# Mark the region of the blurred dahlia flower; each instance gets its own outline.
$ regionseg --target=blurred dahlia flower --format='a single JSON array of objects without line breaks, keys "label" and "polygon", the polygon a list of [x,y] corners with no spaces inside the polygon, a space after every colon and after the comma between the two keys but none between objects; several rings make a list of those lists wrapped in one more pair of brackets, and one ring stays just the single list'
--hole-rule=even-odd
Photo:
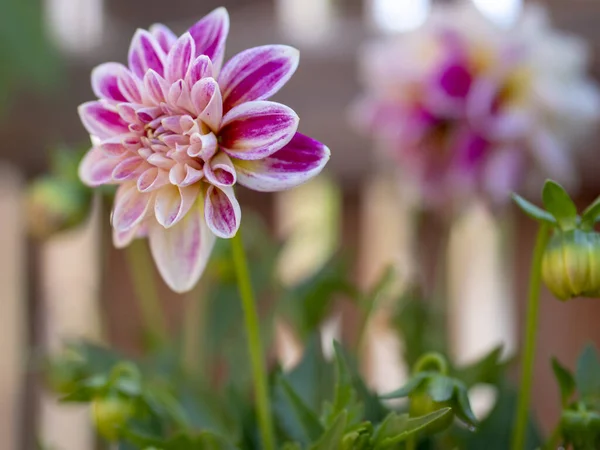
[{"label": "blurred dahlia flower", "polygon": [[99,100],[84,103],[79,108],[80,118],[92,138],[93,146],[80,165],[80,177],[88,185],[118,184],[112,215],[113,241],[117,247],[124,247],[137,237],[148,236],[153,257],[164,280],[174,291],[183,292],[191,289],[200,277],[210,254],[216,237],[229,238],[235,236],[240,224],[241,212],[232,187],[237,183],[257,191],[278,191],[296,186],[319,173],[329,158],[329,149],[322,144],[297,132],[299,118],[289,107],[266,100],[285,84],[297,68],[300,53],[291,47],[275,45],[252,48],[237,54],[222,67],[229,22],[227,10],[219,8],[203,18],[179,38],[164,25],[154,25],[148,30],[137,30],[129,48],[128,67],[112,62],[99,65],[92,72],[92,87]]},{"label": "blurred dahlia flower", "polygon": [[541,177],[551,177],[573,187],[577,180],[571,151],[590,130],[600,113],[598,88],[586,77],[587,52],[584,42],[551,29],[543,8],[534,5],[526,7],[518,23],[510,29],[497,28],[480,14],[470,2],[434,7],[428,21],[420,30],[374,43],[368,47],[362,60],[362,76],[366,91],[352,110],[353,120],[361,130],[375,137],[388,156],[396,159],[404,176],[415,181],[423,198],[432,206],[449,203],[459,203],[469,196],[478,195],[497,205],[507,201],[509,192],[539,181]]}]

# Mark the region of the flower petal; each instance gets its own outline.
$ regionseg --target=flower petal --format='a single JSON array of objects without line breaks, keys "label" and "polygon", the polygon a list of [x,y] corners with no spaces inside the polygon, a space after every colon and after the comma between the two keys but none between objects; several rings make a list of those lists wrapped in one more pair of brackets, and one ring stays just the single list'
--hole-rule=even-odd
[{"label": "flower petal", "polygon": [[158,223],[165,228],[170,228],[178,222],[187,214],[199,195],[200,191],[200,184],[198,183],[185,187],[179,187],[171,185],[167,185],[157,192],[154,211]]},{"label": "flower petal", "polygon": [[215,237],[207,227],[204,218],[203,200],[199,195],[196,202],[185,217],[173,227],[166,229],[156,223],[151,224],[149,231],[149,239],[151,252],[161,275],[166,284],[175,292],[182,293],[192,289],[200,277],[206,265],[215,242]]},{"label": "flower petal", "polygon": [[157,23],[150,26],[149,31],[154,37],[158,43],[160,47],[165,53],[169,52],[171,48],[177,40],[177,36],[166,26],[162,24]]},{"label": "flower petal", "polygon": [[191,92],[191,99],[199,119],[201,119],[212,131],[217,132],[220,126],[222,117],[222,100],[219,85],[213,78],[203,78],[194,85]]},{"label": "flower petal", "polygon": [[135,183],[131,182],[119,186],[115,198],[113,212],[111,216],[111,222],[113,227],[119,231],[125,231],[130,229],[140,223],[145,217],[152,199],[152,194],[139,192]]},{"label": "flower petal", "polygon": [[171,168],[169,172],[169,182],[174,185],[183,187],[191,185],[201,180],[204,176],[204,170],[192,167],[188,164],[184,163],[178,163]]},{"label": "flower petal", "polygon": [[123,70],[127,70],[123,65],[112,62],[108,62],[100,65],[94,68],[91,75],[92,88],[97,97],[105,99],[118,101],[120,102],[128,100],[121,91],[118,82],[119,79]]},{"label": "flower petal", "polygon": [[142,103],[142,95],[140,89],[140,85],[138,79],[132,74],[130,70],[123,66],[123,68],[118,79],[118,86],[120,90],[123,95],[129,102],[136,103]]},{"label": "flower petal", "polygon": [[241,210],[238,202],[235,196],[233,188],[229,186],[219,187],[212,185],[207,190],[205,202],[205,217],[207,225],[210,229],[217,237],[228,238],[234,237],[240,225],[241,217]]},{"label": "flower petal", "polygon": [[222,91],[224,106],[224,111],[228,111],[233,107],[244,102],[267,99],[278,91],[291,77],[296,70],[299,62],[299,51],[292,47],[281,45],[269,45],[248,49],[238,54],[226,63],[219,77],[219,81]]},{"label": "flower petal", "polygon": [[155,167],[150,167],[141,174],[137,180],[137,187],[140,192],[149,192],[157,189],[162,187],[168,183],[168,176],[166,171]]},{"label": "flower petal", "polygon": [[112,175],[115,166],[120,163],[121,159],[117,158],[107,157],[105,153],[98,147],[93,147],[84,157],[79,166],[79,176],[83,183],[89,186],[94,187],[113,182]]},{"label": "flower petal", "polygon": [[198,81],[203,78],[209,77],[213,77],[213,68],[212,63],[209,57],[205,55],[200,55],[194,60],[190,66],[190,68],[186,78],[190,87],[191,87]]},{"label": "flower petal", "polygon": [[119,231],[114,228],[112,230],[112,236],[113,244],[116,248],[120,249],[125,247],[129,245],[135,238],[143,237],[146,233],[144,223],[141,223],[127,230],[123,231]]},{"label": "flower petal", "polygon": [[254,160],[267,157],[283,147],[292,139],[298,127],[299,118],[293,110],[288,107],[275,102],[261,101],[254,101],[241,104],[235,107],[224,116],[221,124],[220,137],[221,148],[232,157],[247,160]]},{"label": "flower petal", "polygon": [[133,155],[120,161],[115,167],[112,173],[112,177],[115,181],[120,182],[137,179],[146,169],[150,168],[150,166],[144,159],[137,155]]},{"label": "flower petal", "polygon": [[253,161],[234,160],[234,164],[237,175],[237,180],[241,185],[257,191],[271,192],[289,189],[307,181],[318,174],[323,168],[330,158],[330,149],[323,144],[300,133],[296,133],[293,138],[285,147],[264,159]]},{"label": "flower petal", "polygon": [[128,151],[127,147],[124,144],[124,139],[121,135],[116,137],[107,139],[102,141],[99,147],[103,151],[105,155],[112,158],[124,156]]},{"label": "flower petal", "polygon": [[189,32],[195,41],[196,55],[207,55],[211,60],[216,74],[220,71],[223,61],[225,49],[225,43],[229,29],[229,15],[225,8],[221,7],[216,9],[207,15],[190,28]]},{"label": "flower petal", "polygon": [[149,101],[157,105],[164,101],[169,91],[170,85],[163,77],[154,70],[150,69],[144,74],[143,81],[145,93]]},{"label": "flower petal", "polygon": [[130,70],[141,80],[148,70],[152,69],[162,76],[164,72],[164,67],[165,53],[156,40],[148,31],[138,29],[133,38],[130,46],[128,59]]},{"label": "flower petal", "polygon": [[171,49],[167,57],[165,72],[165,77],[167,81],[172,82],[182,79],[184,79],[195,56],[195,44],[193,39],[189,33],[184,33],[177,41]]},{"label": "flower petal", "polygon": [[101,101],[90,101],[79,106],[78,110],[80,118],[84,126],[89,133],[102,139],[115,136],[115,135],[128,132],[127,124],[120,116],[115,107]]},{"label": "flower petal", "polygon": [[204,172],[207,179],[211,183],[220,186],[233,186],[236,182],[236,170],[230,158],[224,152],[219,152],[216,156],[209,161],[209,163],[204,165]]}]

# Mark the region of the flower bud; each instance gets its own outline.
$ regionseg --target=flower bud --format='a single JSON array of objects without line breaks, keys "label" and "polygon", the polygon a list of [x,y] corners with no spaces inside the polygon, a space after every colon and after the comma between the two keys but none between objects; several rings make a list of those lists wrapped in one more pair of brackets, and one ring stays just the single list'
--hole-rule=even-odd
[{"label": "flower bud", "polygon": [[27,193],[27,208],[29,228],[32,235],[38,238],[46,238],[60,231],[76,226],[84,220],[88,212],[90,201],[90,192],[78,183],[50,177],[36,180],[30,186]]},{"label": "flower bud", "polygon": [[135,413],[135,406],[132,400],[116,396],[100,397],[93,400],[92,405],[92,413],[94,423],[100,435],[109,441],[115,441],[119,439],[120,430]]},{"label": "flower bud", "polygon": [[454,400],[440,402],[434,401],[429,392],[431,382],[427,380],[419,388],[411,393],[409,397],[410,404],[409,407],[409,415],[412,417],[417,417],[424,416],[444,408],[451,407],[452,411],[444,416],[443,418],[434,422],[428,426],[427,431],[433,434],[443,431],[451,426],[455,418],[454,409],[456,406]]},{"label": "flower bud", "polygon": [[600,448],[600,414],[594,411],[590,411],[581,406],[576,410],[566,410],[561,413],[561,430],[566,443],[572,444],[574,449],[589,450],[594,450]]},{"label": "flower bud", "polygon": [[552,293],[559,299],[564,301],[574,297],[582,296],[589,297],[600,297],[600,234],[593,231],[585,231],[578,229],[573,229],[566,231],[556,231],[547,246],[543,256],[542,265],[542,276],[545,283]]}]

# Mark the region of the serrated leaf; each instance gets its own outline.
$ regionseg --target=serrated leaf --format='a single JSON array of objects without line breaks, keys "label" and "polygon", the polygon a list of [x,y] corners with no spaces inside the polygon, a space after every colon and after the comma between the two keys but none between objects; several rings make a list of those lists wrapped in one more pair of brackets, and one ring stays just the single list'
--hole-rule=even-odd
[{"label": "serrated leaf", "polygon": [[348,419],[348,413],[344,409],[335,419],[329,428],[324,433],[315,444],[310,447],[310,450],[339,450],[346,427]]},{"label": "serrated leaf", "polygon": [[544,185],[542,196],[544,205],[547,211],[555,217],[561,229],[566,230],[574,228],[577,222],[577,209],[571,198],[561,185],[551,180],[547,180]]},{"label": "serrated leaf", "polygon": [[585,402],[596,402],[600,401],[600,363],[596,349],[592,344],[588,344],[578,359],[575,376],[576,386],[581,398]]},{"label": "serrated leaf", "polygon": [[395,412],[390,413],[377,429],[373,438],[374,450],[386,448],[404,441],[419,432],[424,430],[438,420],[444,420],[447,415],[451,413],[451,408],[444,408],[427,415],[415,418],[409,418],[408,414],[404,414],[400,415]]},{"label": "serrated leaf", "polygon": [[431,378],[428,384],[427,390],[432,399],[436,402],[444,402],[449,400],[452,396],[455,388],[455,384],[454,380],[446,376],[440,375]]},{"label": "serrated leaf", "polygon": [[455,392],[456,398],[456,406],[454,410],[457,417],[464,422],[473,427],[478,426],[478,421],[471,408],[467,390],[466,386],[460,382],[456,382]]},{"label": "serrated leaf", "polygon": [[287,431],[291,438],[305,445],[314,441],[323,434],[324,430],[316,413],[310,409],[285,378],[281,375],[277,377],[276,386],[276,401],[274,407],[282,427]]},{"label": "serrated leaf", "polygon": [[582,228],[590,230],[594,228],[595,223],[600,216],[600,196],[595,201],[586,208],[582,215]]},{"label": "serrated leaf", "polygon": [[568,369],[561,365],[557,359],[553,357],[552,360],[552,368],[560,390],[561,396],[561,401],[563,408],[567,406],[570,398],[573,394],[575,390],[575,381],[572,374]]},{"label": "serrated leaf", "polygon": [[512,193],[513,200],[522,211],[527,215],[533,219],[539,221],[547,223],[553,225],[557,225],[557,220],[548,212],[536,206],[522,197],[517,194]]},{"label": "serrated leaf", "polygon": [[419,387],[424,380],[431,374],[427,372],[420,372],[413,376],[405,385],[398,389],[390,393],[380,396],[381,399],[393,399],[406,397],[412,392]]}]

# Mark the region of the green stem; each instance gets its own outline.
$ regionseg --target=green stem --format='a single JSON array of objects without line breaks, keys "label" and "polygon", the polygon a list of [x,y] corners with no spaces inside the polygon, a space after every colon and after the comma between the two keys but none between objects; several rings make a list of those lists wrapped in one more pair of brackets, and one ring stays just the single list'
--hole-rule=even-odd
[{"label": "green stem", "polygon": [[259,319],[252,289],[246,257],[240,231],[231,240],[232,244],[233,258],[244,315],[248,341],[248,349],[251,362],[255,392],[257,413],[263,446],[263,450],[274,450],[275,446],[271,408],[268,391],[265,364],[260,336]]},{"label": "green stem", "polygon": [[525,450],[525,440],[530,404],[536,342],[536,337],[538,322],[539,302],[541,283],[541,270],[543,254],[549,239],[549,226],[546,224],[541,224],[539,229],[536,241],[530,273],[528,297],[528,302],[525,335],[525,346],[522,364],[521,384],[520,389],[512,445],[512,450]]},{"label": "green stem", "polygon": [[131,243],[126,250],[126,254],[132,279],[134,289],[142,317],[145,337],[147,338],[152,348],[158,348],[167,341],[167,328],[155,283],[153,281],[153,268],[151,264],[152,259],[149,254],[144,241],[138,240]]},{"label": "green stem", "polygon": [[558,448],[561,440],[561,428],[559,423],[554,429],[552,433],[545,444],[544,445],[543,450],[554,450]]},{"label": "green stem", "polygon": [[413,436],[412,436],[408,438],[406,445],[406,450],[416,450],[417,447],[416,442],[416,438]]},{"label": "green stem", "polygon": [[185,297],[185,304],[183,322],[182,338],[183,342],[182,349],[182,368],[186,374],[195,380],[200,380],[204,373],[201,369],[203,361],[203,347],[201,344],[201,330],[204,329],[202,321],[204,317],[202,313],[205,301],[202,297],[204,293],[201,282]]}]

